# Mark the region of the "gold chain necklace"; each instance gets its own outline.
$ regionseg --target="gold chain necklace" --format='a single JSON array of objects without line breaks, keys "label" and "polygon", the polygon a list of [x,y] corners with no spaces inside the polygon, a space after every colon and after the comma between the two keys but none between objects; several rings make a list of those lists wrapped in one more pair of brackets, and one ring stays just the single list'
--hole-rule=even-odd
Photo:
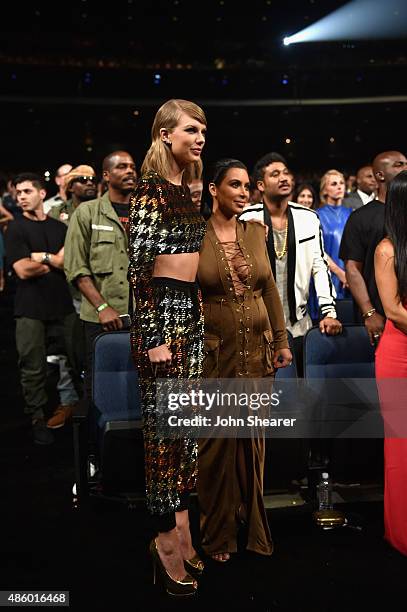
[{"label": "gold chain necklace", "polygon": [[276,258],[280,260],[284,257],[287,252],[287,248],[288,228],[288,220],[286,220],[284,238],[283,247],[281,251],[278,251],[277,248],[276,242],[274,239],[274,251],[275,249]]}]

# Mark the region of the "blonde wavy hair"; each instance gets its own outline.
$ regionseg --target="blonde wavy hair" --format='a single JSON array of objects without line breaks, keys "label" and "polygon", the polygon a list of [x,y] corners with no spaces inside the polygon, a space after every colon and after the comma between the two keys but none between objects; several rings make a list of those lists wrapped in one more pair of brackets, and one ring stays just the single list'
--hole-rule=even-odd
[{"label": "blonde wavy hair", "polygon": [[342,177],[342,178],[346,184],[344,174],[339,171],[335,169],[329,169],[322,177],[320,183],[320,200],[321,204],[326,204],[327,202],[327,195],[325,192],[327,181],[330,176],[335,175]]},{"label": "blonde wavy hair", "polygon": [[[200,107],[193,102],[181,99],[170,99],[161,106],[157,112],[154,120],[151,132],[152,142],[141,167],[141,171],[143,174],[151,170],[155,171],[161,176],[166,178],[170,171],[173,157],[170,148],[161,140],[160,129],[167,129],[170,133],[177,127],[182,113],[186,113],[190,117],[198,121],[206,126],[207,122],[204,112]],[[194,178],[201,178],[203,169],[202,160],[200,159],[186,166],[183,175],[183,183],[187,184]]]}]

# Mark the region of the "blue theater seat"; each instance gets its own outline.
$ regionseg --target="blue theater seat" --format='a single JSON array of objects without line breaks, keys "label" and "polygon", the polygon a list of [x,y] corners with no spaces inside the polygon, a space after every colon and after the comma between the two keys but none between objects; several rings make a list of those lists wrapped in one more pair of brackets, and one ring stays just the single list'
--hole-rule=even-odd
[{"label": "blue theater seat", "polygon": [[364,326],[354,325],[344,325],[342,334],[335,336],[331,336],[321,333],[318,328],[311,328],[304,337],[304,377],[309,378],[374,378],[374,348],[371,346],[367,332]]},{"label": "blue theater seat", "polygon": [[[97,337],[94,343],[92,382],[92,413],[89,419],[86,414],[78,414],[74,416],[74,440],[76,488],[79,499],[83,501],[91,494],[121,497],[119,495],[135,497],[144,495],[143,453],[141,400],[137,373],[130,351],[130,333],[126,331],[104,333]],[[96,431],[97,455],[95,459],[98,469],[98,478],[93,482],[89,473],[89,440],[86,426],[88,422]]]},{"label": "blue theater seat", "polygon": [[105,333],[97,337],[94,346],[94,357],[92,379],[92,396],[97,416],[97,423],[99,431],[105,434],[111,427],[120,428],[139,427],[141,422],[141,403],[138,376],[130,351],[130,334],[126,331],[116,332]]},{"label": "blue theater seat", "polygon": [[308,331],[304,338],[304,377],[308,387],[315,398],[310,420],[314,450],[318,456],[318,449],[335,473],[343,481],[353,481],[360,478],[358,473],[366,473],[369,462],[374,468],[375,459],[382,451],[382,422],[378,406],[377,388],[375,382],[374,357],[374,349],[370,343],[367,331],[363,325],[345,325],[341,334],[337,336],[322,335],[317,327]]}]

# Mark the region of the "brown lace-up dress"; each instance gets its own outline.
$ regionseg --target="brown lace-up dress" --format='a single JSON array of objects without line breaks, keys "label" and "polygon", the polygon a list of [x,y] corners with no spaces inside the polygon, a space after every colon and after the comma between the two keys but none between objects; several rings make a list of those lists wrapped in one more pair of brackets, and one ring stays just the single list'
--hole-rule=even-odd
[{"label": "brown lace-up dress", "polygon": [[[210,221],[200,255],[198,277],[204,303],[205,343],[204,376],[210,378],[251,378],[273,376],[273,351],[288,347],[283,311],[266,250],[263,227],[255,223],[237,222],[236,242],[223,243],[219,241]],[[248,529],[247,549],[270,556],[273,547],[263,502],[264,439],[258,432],[249,439],[204,439],[199,441],[198,475],[197,487],[201,516],[201,531],[202,545],[206,553],[237,552],[237,533],[240,520],[245,519]]]}]

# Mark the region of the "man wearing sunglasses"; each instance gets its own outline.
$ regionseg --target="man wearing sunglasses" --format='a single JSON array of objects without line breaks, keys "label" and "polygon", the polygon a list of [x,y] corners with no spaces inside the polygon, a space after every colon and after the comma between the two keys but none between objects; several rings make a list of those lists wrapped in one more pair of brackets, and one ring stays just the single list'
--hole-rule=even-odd
[{"label": "man wearing sunglasses", "polygon": [[92,200],[96,197],[97,189],[96,175],[94,170],[91,166],[85,165],[80,165],[71,170],[65,177],[65,189],[68,197],[67,201],[51,208],[48,215],[68,225],[71,217],[78,206],[83,202]]}]

